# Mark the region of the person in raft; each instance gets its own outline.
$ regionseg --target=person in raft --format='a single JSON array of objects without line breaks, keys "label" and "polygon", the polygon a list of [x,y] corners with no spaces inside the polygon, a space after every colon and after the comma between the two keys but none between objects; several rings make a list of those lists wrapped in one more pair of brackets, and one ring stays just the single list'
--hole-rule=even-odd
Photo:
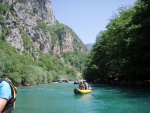
[{"label": "person in raft", "polygon": [[80,81],[78,89],[79,88],[81,90],[85,90],[85,84],[84,86],[83,81]]},{"label": "person in raft", "polygon": [[83,80],[83,83],[85,87],[85,90],[89,89],[89,86],[87,82],[85,81],[87,80]]}]

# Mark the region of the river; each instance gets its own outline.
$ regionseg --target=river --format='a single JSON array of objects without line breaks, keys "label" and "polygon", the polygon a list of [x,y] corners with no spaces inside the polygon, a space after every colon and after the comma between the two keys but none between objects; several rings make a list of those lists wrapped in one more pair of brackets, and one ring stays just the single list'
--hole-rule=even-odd
[{"label": "river", "polygon": [[81,95],[76,95],[73,93],[73,89],[78,87],[79,86],[72,83],[54,83],[52,84],[46,84],[31,86],[18,87],[18,92],[15,110],[11,113],[150,113],[150,89],[146,88],[121,87],[102,85],[90,84],[91,87],[94,88],[93,92],[89,94]]}]

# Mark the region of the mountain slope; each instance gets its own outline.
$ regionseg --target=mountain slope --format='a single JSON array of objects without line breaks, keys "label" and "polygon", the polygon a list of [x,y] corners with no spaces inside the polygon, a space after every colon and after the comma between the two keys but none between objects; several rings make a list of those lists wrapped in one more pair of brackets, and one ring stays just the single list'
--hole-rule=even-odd
[{"label": "mountain slope", "polygon": [[[22,52],[28,48],[29,47],[25,47],[25,41],[26,39],[21,38],[23,37],[27,37],[29,41],[33,44],[34,50],[31,51],[37,51],[35,50],[39,49],[45,53],[47,53],[52,50],[56,55],[56,51],[59,53],[67,51],[72,51],[76,49],[80,51],[86,51],[84,46],[82,42],[78,37],[74,35],[75,33],[69,31],[65,25],[64,26],[58,25],[60,23],[56,21],[52,8],[52,5],[49,0],[34,0],[30,1],[26,0],[2,0],[2,4],[6,4],[10,6],[10,11],[8,12],[3,13],[3,16],[5,20],[4,24],[10,31],[9,30],[9,34],[6,38],[6,41],[10,43],[11,45],[16,47],[19,51],[20,52]],[[50,30],[49,27],[53,27],[54,25],[55,29],[57,25],[59,29],[57,27],[57,31],[54,31],[56,36],[55,37],[55,42],[54,40],[54,36],[51,32],[51,28]],[[74,45],[81,45],[79,46],[72,46]],[[13,12],[13,13],[10,12],[14,11]]]},{"label": "mountain slope", "polygon": [[31,0],[33,1],[25,0],[1,0],[0,3],[0,43],[1,47],[0,52],[1,57],[0,58],[0,67],[4,67],[0,71],[0,76],[6,76],[10,78],[17,84],[21,84],[26,85],[24,84],[48,83],[53,81],[57,81],[60,78],[65,76],[68,80],[72,80],[77,79],[77,74],[83,70],[87,54],[87,50],[84,44],[71,28],[63,24],[60,24],[55,18],[52,8],[51,2],[48,0]]}]

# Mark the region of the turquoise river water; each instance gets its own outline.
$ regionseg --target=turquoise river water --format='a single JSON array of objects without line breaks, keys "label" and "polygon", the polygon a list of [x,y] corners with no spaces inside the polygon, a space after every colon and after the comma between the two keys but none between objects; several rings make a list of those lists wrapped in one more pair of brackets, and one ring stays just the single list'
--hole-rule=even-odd
[{"label": "turquoise river water", "polygon": [[18,92],[16,104],[16,109],[11,113],[150,113],[150,89],[146,88],[121,87],[102,85],[90,84],[90,86],[94,88],[93,92],[88,94],[82,95],[76,95],[73,93],[73,89],[78,87],[79,86],[72,83],[54,83],[52,84],[48,84],[38,85],[32,86],[18,87]]}]

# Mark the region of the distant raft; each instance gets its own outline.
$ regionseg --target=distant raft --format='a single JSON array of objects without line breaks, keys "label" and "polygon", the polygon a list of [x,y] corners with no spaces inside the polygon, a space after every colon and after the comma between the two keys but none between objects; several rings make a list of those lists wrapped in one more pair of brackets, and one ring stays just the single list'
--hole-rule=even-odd
[{"label": "distant raft", "polygon": [[79,81],[74,81],[74,84],[79,84]]},{"label": "distant raft", "polygon": [[77,94],[85,94],[93,92],[92,91],[92,89],[83,90],[76,88],[75,90],[74,88],[74,93]]}]

